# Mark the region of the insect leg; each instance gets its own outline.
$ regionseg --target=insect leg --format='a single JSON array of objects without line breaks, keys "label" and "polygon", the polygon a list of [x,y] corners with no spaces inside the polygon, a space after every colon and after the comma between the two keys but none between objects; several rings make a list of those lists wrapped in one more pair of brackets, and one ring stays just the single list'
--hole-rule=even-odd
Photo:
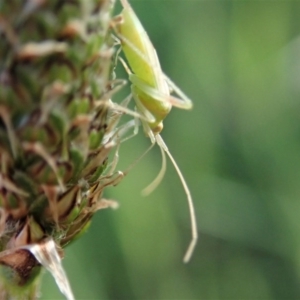
[{"label": "insect leg", "polygon": [[187,197],[188,206],[189,206],[191,225],[191,233],[192,237],[190,243],[186,252],[184,256],[183,260],[186,264],[190,259],[192,255],[198,239],[197,225],[194,206],[190,191],[182,174],[175,160],[171,154],[163,140],[159,134],[156,137],[157,144],[166,152],[170,159],[179,177]]},{"label": "insect leg", "polygon": [[151,194],[157,187],[161,182],[165,174],[166,170],[166,158],[165,149],[163,149],[160,145],[159,147],[161,151],[162,161],[162,163],[161,168],[158,174],[155,178],[147,187],[142,190],[142,194],[143,196],[147,196]]},{"label": "insect leg", "polygon": [[169,87],[170,91],[175,92],[180,98],[175,97],[171,96],[170,103],[171,101],[172,105],[182,109],[190,109],[193,107],[193,103],[192,102],[178,86],[165,74],[163,74],[166,81]]}]

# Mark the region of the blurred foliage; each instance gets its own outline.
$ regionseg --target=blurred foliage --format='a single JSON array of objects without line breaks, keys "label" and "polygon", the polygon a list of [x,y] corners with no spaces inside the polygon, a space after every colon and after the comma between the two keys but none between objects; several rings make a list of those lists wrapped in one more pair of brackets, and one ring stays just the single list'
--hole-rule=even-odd
[{"label": "blurred foliage", "polygon": [[[300,224],[299,220],[300,200],[300,1],[195,1],[173,0],[167,1],[130,1],[146,28],[156,48],[164,70],[194,101],[195,107],[191,112],[174,109],[166,121],[162,135],[181,168],[191,190],[196,207],[200,239],[191,262],[185,266],[181,261],[190,237],[189,216],[184,193],[173,167],[169,164],[167,175],[158,189],[149,197],[143,199],[139,192],[157,175],[161,160],[159,149],[152,150],[128,175],[119,186],[110,190],[106,197],[118,200],[122,206],[116,211],[102,211],[97,214],[88,233],[67,249],[64,263],[77,299],[300,299],[300,293]],[[119,169],[124,169],[147,148],[149,142],[140,131],[140,135],[121,145]],[[62,299],[50,276],[46,273],[41,299]]]}]

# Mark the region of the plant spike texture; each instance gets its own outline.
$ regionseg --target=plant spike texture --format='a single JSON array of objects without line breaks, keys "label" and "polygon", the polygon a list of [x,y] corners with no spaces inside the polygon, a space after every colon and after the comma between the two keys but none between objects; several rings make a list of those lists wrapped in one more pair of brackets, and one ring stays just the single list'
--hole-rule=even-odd
[{"label": "plant spike texture", "polygon": [[68,281],[61,264],[63,248],[82,233],[88,226],[93,214],[101,208],[116,207],[116,202],[102,198],[104,188],[119,183],[121,176],[110,167],[116,165],[116,157],[108,164],[108,155],[118,144],[121,113],[113,108],[110,98],[118,89],[118,80],[112,80],[114,48],[114,43],[109,29],[114,1],[110,0],[64,0],[43,1],[29,0],[13,0],[0,2],[0,299],[36,299],[38,294],[41,270],[43,266],[52,273],[62,293],[69,299],[74,299]]}]

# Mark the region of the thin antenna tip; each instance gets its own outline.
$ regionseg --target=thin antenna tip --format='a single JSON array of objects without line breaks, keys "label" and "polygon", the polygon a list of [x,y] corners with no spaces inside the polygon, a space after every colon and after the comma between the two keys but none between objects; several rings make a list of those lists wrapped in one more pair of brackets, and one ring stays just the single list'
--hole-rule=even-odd
[{"label": "thin antenna tip", "polygon": [[143,189],[141,192],[141,196],[144,197],[146,197],[150,194],[145,191]]},{"label": "thin antenna tip", "polygon": [[187,250],[185,255],[184,256],[183,261],[184,263],[188,263],[190,260],[194,252],[196,244],[197,244],[198,236],[197,236],[193,238],[190,243]]},{"label": "thin antenna tip", "polygon": [[149,186],[145,188],[141,191],[141,195],[144,197],[147,197],[148,196],[152,193],[154,189],[149,187]]}]

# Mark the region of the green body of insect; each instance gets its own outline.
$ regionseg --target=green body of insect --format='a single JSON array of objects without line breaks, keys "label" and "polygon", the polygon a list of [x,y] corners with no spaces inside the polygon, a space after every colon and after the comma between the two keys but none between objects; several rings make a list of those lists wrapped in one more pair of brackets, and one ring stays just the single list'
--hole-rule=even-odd
[{"label": "green body of insect", "polygon": [[148,123],[151,130],[154,134],[161,132],[163,127],[162,122],[165,117],[169,114],[172,106],[176,106],[185,109],[192,109],[192,102],[185,96],[182,97],[182,91],[179,95],[184,99],[180,99],[170,95],[170,89],[167,81],[167,77],[162,72],[156,52],[147,34],[138,18],[127,1],[121,1],[124,8],[121,15],[123,20],[117,25],[118,34],[120,38],[123,50],[133,72],[134,73],[129,75],[129,79],[132,83],[132,92],[140,113],[146,117],[150,113],[152,116]]},{"label": "green body of insect", "polygon": [[[115,24],[115,29],[120,40],[122,49],[131,68],[132,73],[124,63],[126,69],[129,74],[129,79],[132,84],[131,87],[132,95],[135,101],[138,113],[141,115],[141,119],[146,135],[150,137],[152,144],[157,143],[161,149],[163,159],[162,168],[158,176],[145,190],[148,195],[158,184],[161,180],[165,172],[166,166],[165,152],[169,156],[180,178],[187,196],[191,216],[192,230],[192,240],[188,250],[184,258],[185,263],[189,260],[197,240],[197,232],[196,221],[192,199],[186,183],[176,163],[160,135],[163,128],[163,121],[170,111],[173,105],[183,109],[192,109],[192,103],[174,83],[162,72],[156,52],[151,42],[140,21],[127,1],[128,0],[121,0],[123,8],[120,16],[120,20]],[[169,94],[171,90],[177,94],[179,98]]]}]

